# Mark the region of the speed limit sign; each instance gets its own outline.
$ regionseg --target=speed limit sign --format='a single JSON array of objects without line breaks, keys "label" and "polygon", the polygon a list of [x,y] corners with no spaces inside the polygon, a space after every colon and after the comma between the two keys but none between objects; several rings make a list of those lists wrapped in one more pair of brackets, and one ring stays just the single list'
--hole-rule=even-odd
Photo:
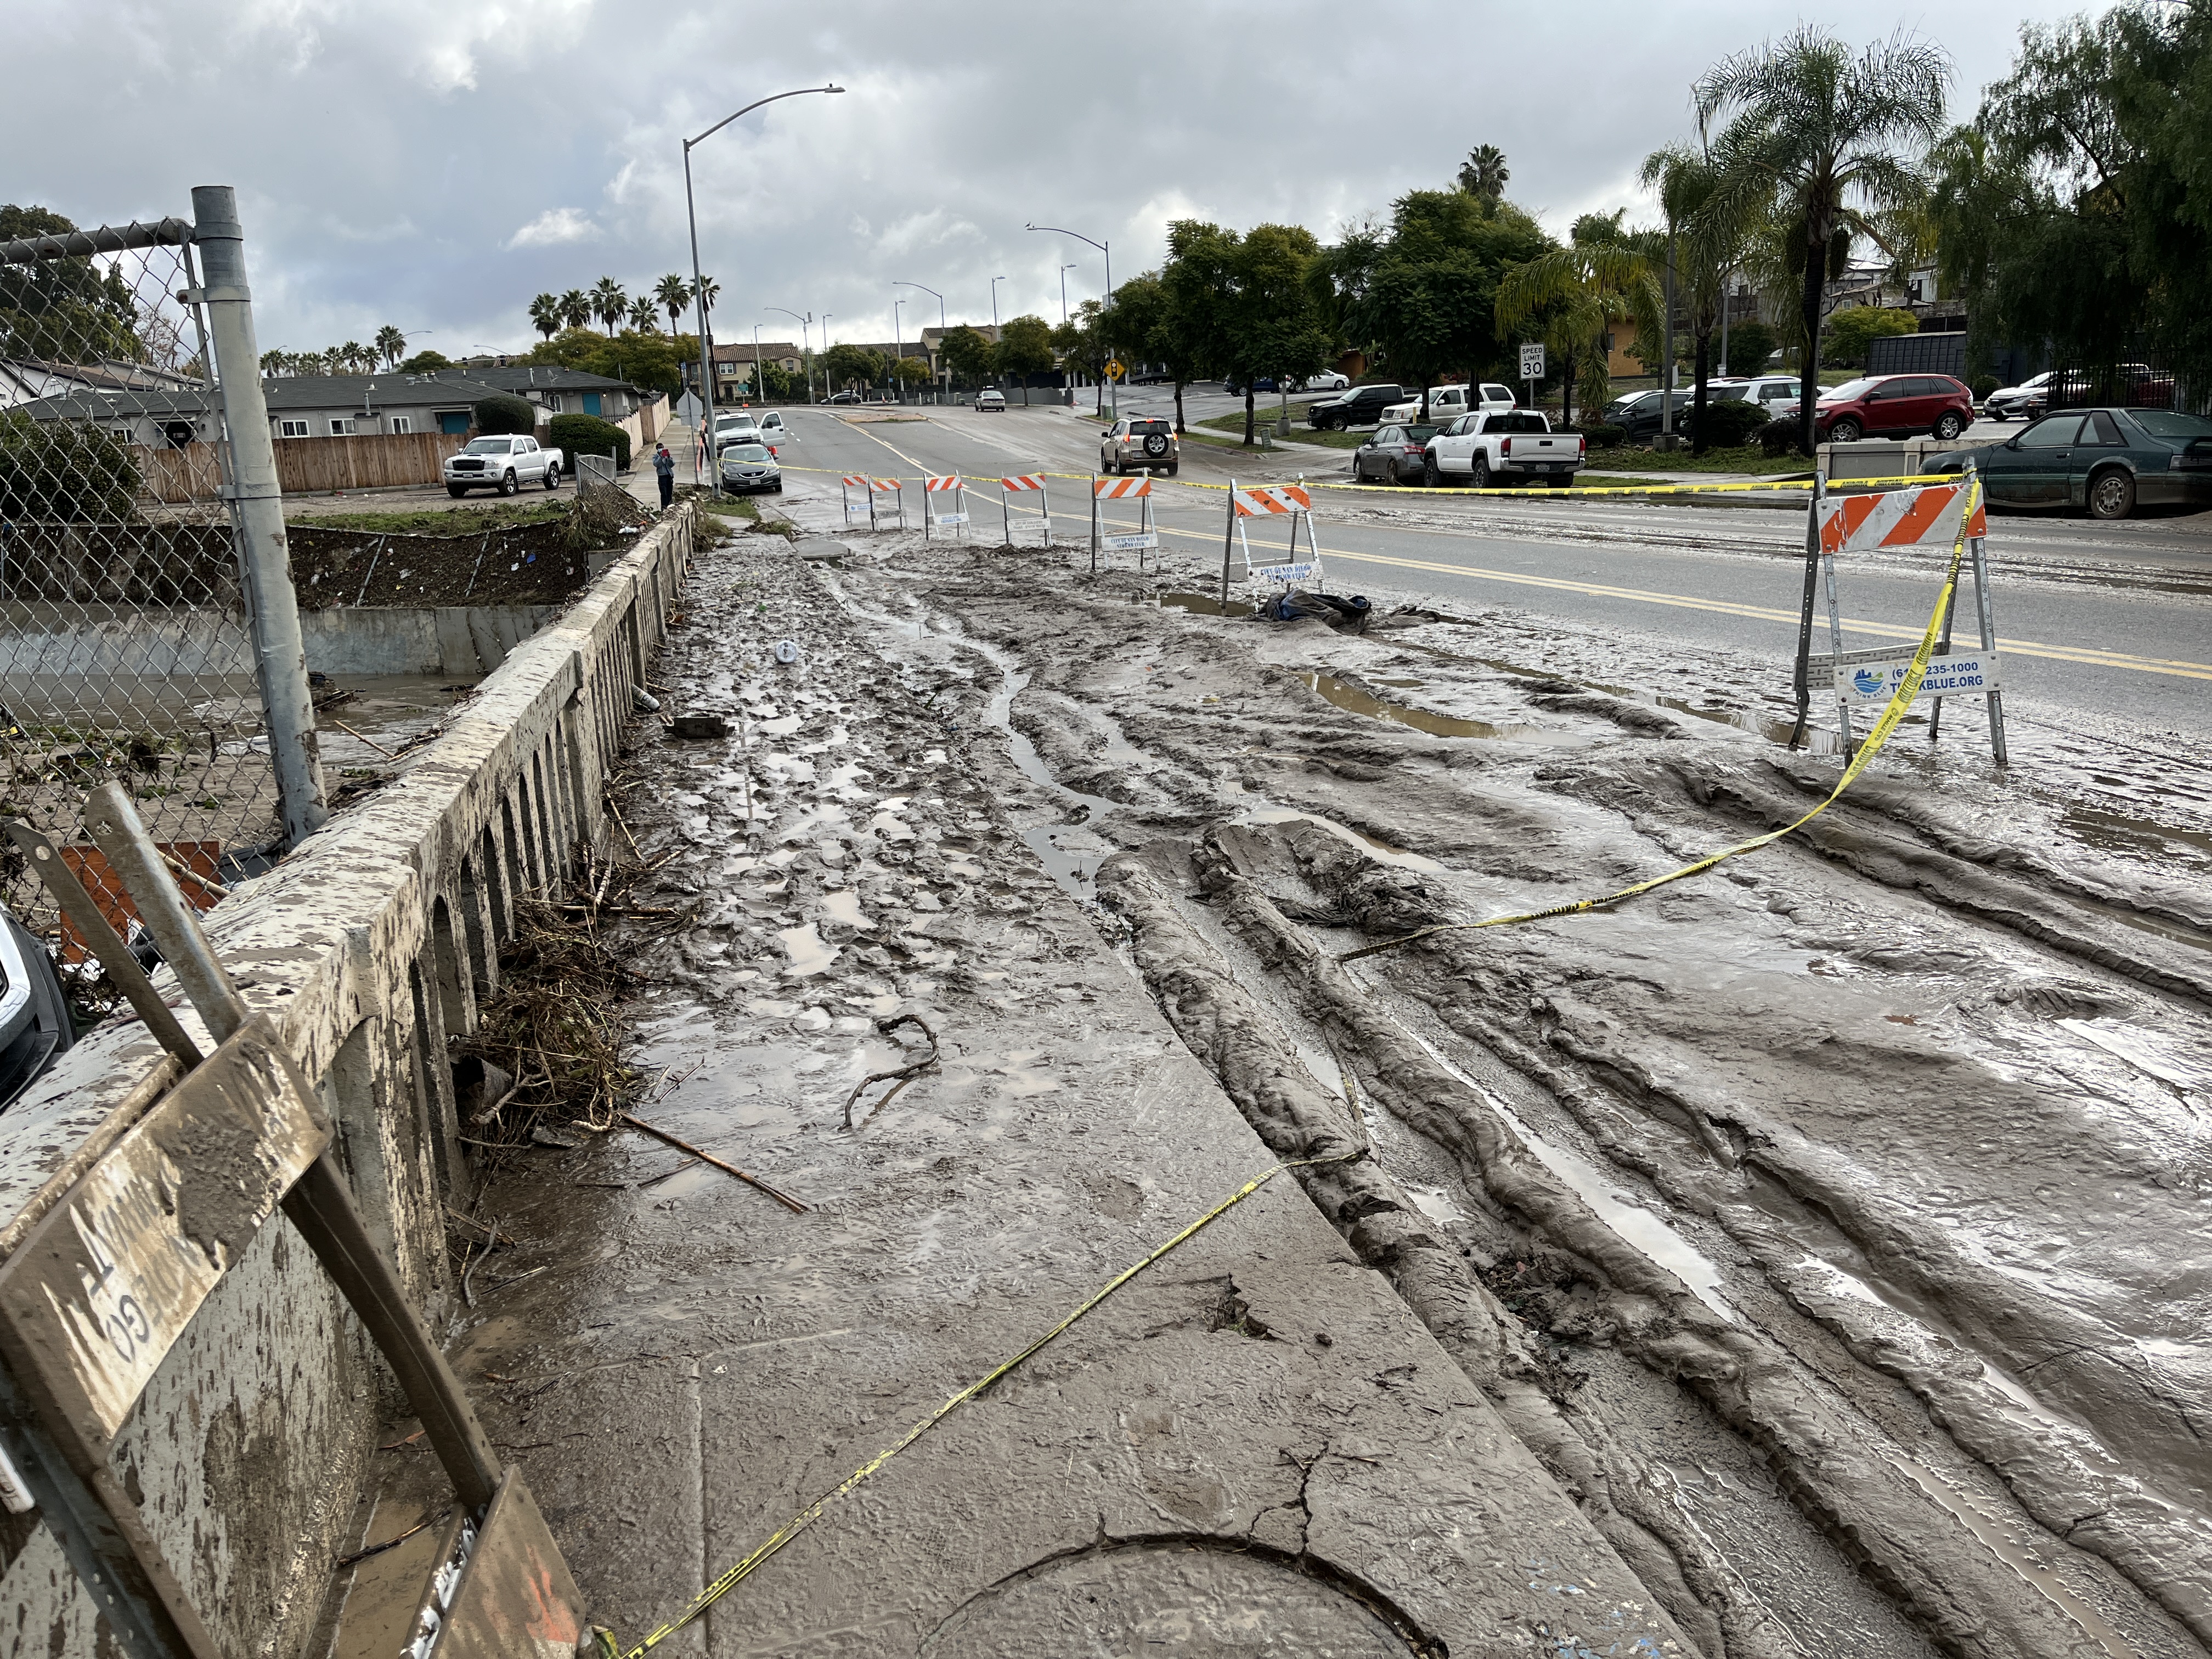
[{"label": "speed limit sign", "polygon": [[1541,343],[1522,343],[1519,348],[1520,378],[1531,380],[1543,378],[1546,373],[1545,348]]}]

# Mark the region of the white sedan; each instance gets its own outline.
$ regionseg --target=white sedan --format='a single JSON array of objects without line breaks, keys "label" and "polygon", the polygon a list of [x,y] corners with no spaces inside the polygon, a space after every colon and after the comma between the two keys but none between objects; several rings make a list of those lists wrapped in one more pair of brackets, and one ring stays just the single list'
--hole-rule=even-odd
[{"label": "white sedan", "polygon": [[1322,371],[1307,378],[1298,389],[1305,391],[1340,391],[1348,389],[1350,382],[1346,375],[1335,371]]}]

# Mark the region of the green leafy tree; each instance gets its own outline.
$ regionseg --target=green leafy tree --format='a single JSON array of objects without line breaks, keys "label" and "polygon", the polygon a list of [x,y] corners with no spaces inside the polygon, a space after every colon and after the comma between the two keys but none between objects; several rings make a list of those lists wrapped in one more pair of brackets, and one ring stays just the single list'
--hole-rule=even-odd
[{"label": "green leafy tree", "polygon": [[1096,394],[1095,412],[1103,416],[1105,396],[1104,365],[1112,355],[1104,333],[1102,306],[1097,299],[1086,299],[1079,305],[1071,319],[1051,331],[1051,346],[1063,366],[1079,369],[1091,379]]},{"label": "green leafy tree", "polygon": [[1458,183],[1462,191],[1493,208],[1503,200],[1510,173],[1504,153],[1496,145],[1483,144],[1470,151],[1468,159],[1459,168]]},{"label": "green leafy tree", "polygon": [[682,392],[680,363],[696,356],[695,337],[629,329],[612,337],[581,327],[568,329],[519,360],[524,363],[560,366],[619,380],[637,386],[657,389],[672,398]]},{"label": "green leafy tree", "polygon": [[1695,106],[1701,126],[1728,115],[1712,150],[1718,177],[1711,210],[1742,224],[1762,214],[1795,226],[1802,271],[1799,317],[1806,344],[1802,361],[1801,444],[1810,453],[1817,400],[1817,349],[1823,279],[1838,235],[1864,234],[1881,243],[1875,219],[1909,203],[1925,189],[1918,161],[1942,133],[1950,62],[1940,47],[1900,33],[1856,54],[1817,26],[1807,25],[1784,37],[1723,59],[1696,83]]},{"label": "green leafy tree", "polygon": [[[140,477],[128,441],[89,422],[37,420],[18,414],[0,411],[0,520],[13,523],[120,523],[135,519]],[[40,229],[33,234],[57,234]]]},{"label": "green leafy tree", "polygon": [[993,368],[993,346],[988,338],[971,326],[963,325],[949,331],[941,341],[940,352],[957,381],[970,386],[981,385],[990,374]]},{"label": "green leafy tree", "polygon": [[413,355],[399,363],[397,368],[399,372],[411,374],[427,374],[455,367],[450,360],[434,350],[426,350]]},{"label": "green leafy tree", "polygon": [[1049,372],[1055,367],[1051,327],[1042,317],[1030,313],[1010,320],[1001,326],[1000,340],[994,351],[994,366],[1000,375],[1026,386],[1034,376]]},{"label": "green leafy tree", "polygon": [[1228,269],[1231,286],[1223,313],[1222,371],[1245,386],[1245,443],[1254,442],[1256,430],[1255,378],[1272,377],[1280,385],[1304,379],[1322,368],[1334,354],[1334,331],[1329,327],[1308,278],[1322,249],[1311,232],[1301,227],[1262,223],[1236,240]]},{"label": "green leafy tree", "polygon": [[1826,320],[1823,348],[1824,359],[1835,365],[1864,368],[1870,342],[1875,338],[1917,333],[1919,319],[1907,309],[1862,306],[1841,308],[1831,313]]},{"label": "green leafy tree", "polygon": [[[1177,371],[1177,430],[1182,429],[1182,380],[1227,375],[1231,356],[1231,331],[1241,238],[1234,232],[1205,221],[1172,221],[1168,228],[1168,257],[1160,271],[1164,313],[1159,329],[1161,354]],[[1309,297],[1317,317],[1328,316],[1326,279],[1314,280],[1323,262],[1317,258],[1309,273]]]},{"label": "green leafy tree", "polygon": [[884,360],[880,353],[853,343],[842,343],[831,347],[822,360],[826,380],[833,390],[866,389],[881,383],[884,375]]},{"label": "green leafy tree", "polygon": [[540,293],[532,301],[528,308],[528,314],[533,328],[549,340],[560,331],[567,318],[562,299],[550,293]]},{"label": "green leafy tree", "polygon": [[892,372],[896,384],[902,392],[917,389],[931,380],[931,371],[927,356],[907,356],[897,357],[892,366]]},{"label": "green leafy tree", "polygon": [[1121,283],[1116,290],[1109,319],[1109,331],[1119,350],[1133,360],[1160,364],[1166,371],[1174,386],[1176,431],[1184,430],[1182,393],[1185,383],[1194,377],[1193,364],[1174,325],[1173,297],[1164,271],[1145,272]]},{"label": "green leafy tree", "polygon": [[[0,266],[0,356],[61,363],[89,363],[105,360],[145,361],[149,355],[138,337],[131,293],[118,269],[102,269],[91,258],[70,258]],[[0,241],[68,234],[78,228],[70,219],[41,207],[0,204]]]},{"label": "green leafy tree", "polygon": [[1982,359],[1990,340],[2050,341],[2061,358],[2099,368],[2158,348],[2188,384],[2212,380],[2212,4],[2127,4],[2048,27],[2026,26],[2010,75],[1986,88],[1975,122],[1948,135],[1936,153],[1935,212],[1942,291],[1967,300],[1975,319],[1969,351]]},{"label": "green leafy tree", "polygon": [[1729,367],[1736,374],[1756,374],[1763,372],[1778,345],[1776,331],[1764,322],[1750,320],[1731,326],[1729,346]]}]

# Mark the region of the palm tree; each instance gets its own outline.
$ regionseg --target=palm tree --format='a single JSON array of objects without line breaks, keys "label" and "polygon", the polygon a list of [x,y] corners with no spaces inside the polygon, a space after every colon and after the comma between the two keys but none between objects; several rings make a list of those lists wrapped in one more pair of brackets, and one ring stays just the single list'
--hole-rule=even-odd
[{"label": "palm tree", "polygon": [[380,327],[374,338],[374,350],[388,368],[395,368],[405,353],[406,336],[393,325],[387,324]]},{"label": "palm tree", "polygon": [[528,308],[528,315],[534,329],[549,341],[559,332],[563,324],[562,301],[551,293],[541,293],[532,301]]},{"label": "palm tree", "polygon": [[581,289],[572,289],[563,293],[558,301],[560,313],[565,326],[580,329],[591,320],[592,314],[592,301]]},{"label": "palm tree", "polygon": [[702,276],[699,280],[694,296],[700,300],[709,320],[714,307],[718,300],[720,290],[719,283],[711,277]]},{"label": "palm tree", "polygon": [[1784,38],[1721,60],[1695,86],[1695,106],[1702,128],[1724,112],[1734,113],[1712,147],[1717,183],[1706,211],[1742,225],[1764,210],[1784,217],[1796,227],[1792,260],[1802,258],[1801,446],[1813,451],[1818,379],[1818,342],[1824,281],[1838,233],[1869,235],[1886,247],[1877,221],[1919,197],[1926,188],[1917,157],[1899,154],[1899,144],[1911,145],[1923,155],[1941,135],[1951,64],[1942,47],[1899,33],[1854,56],[1839,40],[1807,24]]},{"label": "palm tree", "polygon": [[682,314],[691,301],[692,292],[689,283],[679,275],[672,273],[663,276],[654,286],[653,296],[660,308],[666,311],[670,319],[671,334],[679,331]]},{"label": "palm tree", "polygon": [[628,319],[631,327],[640,331],[657,331],[659,310],[653,295],[641,293],[629,302]]},{"label": "palm tree", "polygon": [[1620,231],[1617,216],[1589,216],[1577,223],[1574,244],[1508,269],[1500,282],[1494,311],[1502,334],[1538,319],[1547,347],[1561,359],[1563,374],[1574,385],[1577,362],[1581,370],[1578,387],[1586,413],[1602,409],[1609,398],[1610,374],[1606,336],[1618,324],[1633,319],[1642,340],[1657,339],[1663,302],[1659,261],[1644,234]]},{"label": "palm tree", "polygon": [[1739,199],[1724,203],[1719,195],[1719,175],[1706,153],[1678,143],[1651,153],[1643,163],[1638,179],[1646,187],[1656,190],[1667,222],[1670,258],[1675,278],[1675,304],[1686,310],[1694,349],[1693,432],[1695,453],[1703,454],[1709,446],[1705,420],[1713,332],[1719,325],[1727,274],[1742,260],[1747,227],[1735,216],[1751,204]]},{"label": "palm tree", "polygon": [[1493,144],[1483,144],[1470,151],[1468,161],[1460,167],[1458,179],[1462,190],[1492,205],[1501,200],[1510,175],[1504,152]]},{"label": "palm tree", "polygon": [[591,310],[611,337],[616,327],[629,313],[629,298],[622,286],[608,276],[602,276],[590,292]]},{"label": "palm tree", "polygon": [[342,369],[350,372],[362,372],[364,363],[372,367],[375,362],[374,353],[357,341],[349,341],[337,350]]}]

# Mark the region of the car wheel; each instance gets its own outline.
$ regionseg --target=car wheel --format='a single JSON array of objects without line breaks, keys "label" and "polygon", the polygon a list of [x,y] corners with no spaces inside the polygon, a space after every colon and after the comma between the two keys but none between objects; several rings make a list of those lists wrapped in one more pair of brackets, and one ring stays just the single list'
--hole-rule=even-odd
[{"label": "car wheel", "polygon": [[1965,429],[1965,422],[1959,414],[1955,411],[1948,411],[1938,419],[1933,429],[1933,436],[1941,441],[1948,441],[1956,440]]},{"label": "car wheel", "polygon": [[456,499],[463,498],[468,492],[468,486],[450,484],[447,486],[448,495]]},{"label": "car wheel", "polygon": [[1478,453],[1473,458],[1471,480],[1472,487],[1479,490],[1488,488],[1491,483],[1491,471],[1486,455]]},{"label": "car wheel", "polygon": [[2134,477],[2123,468],[2112,467],[2094,475],[2088,482],[2087,499],[2090,515],[2097,520],[2115,520],[2127,518],[2132,513],[2136,494]]},{"label": "car wheel", "polygon": [[1422,460],[1424,485],[1431,488],[1440,487],[1443,482],[1441,471],[1433,455],[1425,453]]},{"label": "car wheel", "polygon": [[1850,417],[1843,417],[1832,423],[1829,434],[1830,442],[1848,443],[1858,441],[1863,435],[1863,428],[1856,420]]},{"label": "car wheel", "polygon": [[510,496],[518,493],[519,484],[515,472],[510,469],[503,474],[499,488],[501,495]]},{"label": "car wheel", "polygon": [[557,490],[561,476],[560,468],[556,465],[549,465],[545,470],[543,479],[544,488],[549,491]]}]

